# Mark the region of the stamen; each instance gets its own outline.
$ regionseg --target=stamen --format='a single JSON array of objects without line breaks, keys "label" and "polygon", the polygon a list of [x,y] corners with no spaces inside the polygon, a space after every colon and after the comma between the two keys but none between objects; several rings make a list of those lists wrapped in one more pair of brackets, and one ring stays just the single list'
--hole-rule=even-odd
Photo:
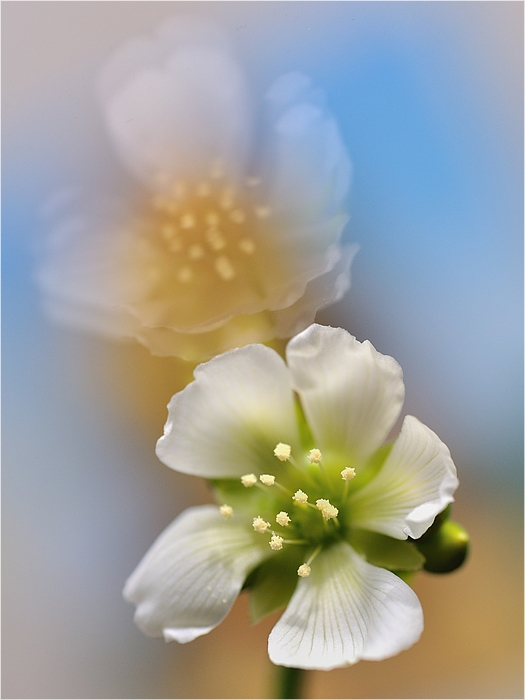
[{"label": "stamen", "polygon": [[241,476],[241,480],[242,484],[247,488],[254,486],[257,482],[257,477],[252,473]]},{"label": "stamen", "polygon": [[305,563],[298,568],[297,572],[298,576],[303,577],[308,577],[311,573],[311,567]]},{"label": "stamen", "polygon": [[250,238],[244,238],[239,241],[238,246],[241,251],[242,252],[249,255],[255,253],[255,243]]},{"label": "stamen", "polygon": [[295,493],[292,497],[292,498],[296,503],[301,504],[306,504],[308,500],[308,497],[306,493],[299,489]]},{"label": "stamen", "polygon": [[334,506],[326,499],[318,499],[316,502],[316,506],[321,512],[325,520],[336,519],[339,512],[338,509]]},{"label": "stamen", "polygon": [[283,443],[278,443],[274,450],[274,455],[281,461],[286,461],[290,459],[291,451],[291,446],[287,444]]},{"label": "stamen", "polygon": [[286,512],[282,511],[277,514],[276,518],[276,522],[280,525],[284,527],[288,526],[291,521],[291,520]]},{"label": "stamen", "polygon": [[253,518],[253,528],[256,532],[264,534],[271,526],[271,524],[265,521],[259,516]]},{"label": "stamen", "polygon": [[262,474],[258,477],[262,483],[267,486],[273,486],[275,483],[275,476],[267,474]]},{"label": "stamen", "polygon": [[221,515],[226,519],[230,519],[233,515],[233,510],[231,506],[224,504],[220,506],[219,510]]},{"label": "stamen", "polygon": [[341,475],[342,479],[348,482],[356,476],[356,472],[354,468],[349,467],[345,467],[341,472]]},{"label": "stamen", "polygon": [[189,229],[194,227],[196,222],[194,215],[191,213],[185,213],[180,219],[180,224],[181,228],[185,229]]},{"label": "stamen", "polygon": [[308,559],[307,562],[299,567],[297,572],[300,577],[306,577],[310,575],[311,569],[310,565],[314,560],[322,549],[322,545],[319,545]]},{"label": "stamen", "polygon": [[221,256],[215,260],[215,268],[220,277],[225,281],[229,281],[235,277],[235,270],[229,259],[225,256]]},{"label": "stamen", "polygon": [[310,450],[308,457],[309,462],[313,464],[321,464],[323,459],[321,451],[319,449],[313,448],[315,449]]},{"label": "stamen", "polygon": [[193,272],[190,266],[185,266],[178,271],[177,276],[178,281],[182,283],[190,283],[193,278]]},{"label": "stamen", "polygon": [[275,551],[278,551],[282,549],[284,540],[279,535],[273,534],[269,543],[271,549]]}]

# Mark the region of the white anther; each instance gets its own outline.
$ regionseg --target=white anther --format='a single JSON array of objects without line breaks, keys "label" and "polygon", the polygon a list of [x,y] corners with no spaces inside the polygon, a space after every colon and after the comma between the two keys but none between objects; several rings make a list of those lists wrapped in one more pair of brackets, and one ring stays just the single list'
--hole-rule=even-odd
[{"label": "white anther", "polygon": [[252,239],[244,238],[239,241],[238,246],[241,251],[242,252],[249,255],[255,253],[255,244]]},{"label": "white anther", "polygon": [[235,277],[235,270],[229,259],[223,255],[216,259],[214,265],[217,272],[220,277],[225,281],[229,281]]},{"label": "white anther", "polygon": [[336,518],[339,512],[337,508],[330,503],[328,499],[318,499],[316,502],[316,506],[321,512],[325,520],[328,520]]},{"label": "white anther", "polygon": [[341,471],[341,475],[342,479],[346,481],[350,481],[352,479],[356,476],[356,473],[355,469],[350,467],[346,467]]},{"label": "white anther", "polygon": [[219,216],[216,212],[212,211],[211,211],[206,214],[205,219],[206,224],[211,227],[214,227],[218,225],[220,221],[220,217]]},{"label": "white anther", "polygon": [[265,521],[258,515],[257,517],[253,518],[253,528],[255,532],[261,533],[265,533],[271,526],[271,524]]},{"label": "white anther", "polygon": [[275,483],[275,476],[268,474],[260,474],[259,479],[264,485],[269,486],[273,486]]},{"label": "white anther", "polygon": [[178,281],[182,283],[190,283],[193,278],[193,272],[190,266],[184,266],[178,271],[177,276]]},{"label": "white anther", "polygon": [[220,506],[219,510],[221,515],[226,519],[230,519],[233,515],[233,510],[231,506],[224,504]]},{"label": "white anther", "polygon": [[286,461],[290,458],[291,454],[291,446],[287,444],[283,443],[278,443],[274,450],[274,455],[281,461]]},{"label": "white anther", "polygon": [[209,184],[205,182],[203,182],[198,184],[196,188],[196,192],[199,197],[205,197],[209,195],[211,190]]},{"label": "white anther", "polygon": [[189,229],[194,227],[196,222],[194,215],[190,213],[187,213],[180,217],[180,224],[181,228],[185,229]]},{"label": "white anther", "polygon": [[242,484],[247,488],[254,486],[257,482],[257,477],[252,473],[241,476],[241,480]]},{"label": "white anther", "polygon": [[201,259],[204,255],[204,251],[203,247],[197,244],[190,246],[188,253],[190,259],[195,260]]},{"label": "white anther", "polygon": [[306,493],[301,490],[297,490],[299,491],[296,491],[292,498],[296,503],[301,504],[306,504],[308,501],[308,497]]},{"label": "white anther", "polygon": [[291,520],[286,512],[282,511],[277,514],[276,518],[276,522],[280,525],[284,527],[288,526],[288,525],[291,521]]},{"label": "white anther", "polygon": [[235,223],[240,224],[244,223],[246,219],[246,215],[244,211],[241,209],[236,209],[230,212],[230,216],[231,220]]},{"label": "white anther", "polygon": [[267,206],[257,206],[254,210],[256,217],[259,218],[264,219],[269,217],[271,213],[271,209]]},{"label": "white anther", "polygon": [[305,563],[298,568],[297,572],[298,576],[303,577],[307,577],[310,575],[311,571],[311,567]]},{"label": "white anther", "polygon": [[223,236],[220,231],[214,228],[209,228],[206,233],[206,238],[210,247],[214,250],[218,251],[222,249],[226,246],[226,242]]},{"label": "white anther", "polygon": [[278,551],[282,549],[284,540],[279,535],[273,534],[269,543],[271,549],[275,551]]},{"label": "white anther", "polygon": [[321,451],[319,449],[313,448],[315,449],[310,450],[308,457],[309,462],[315,464],[319,464],[321,463],[323,459]]}]

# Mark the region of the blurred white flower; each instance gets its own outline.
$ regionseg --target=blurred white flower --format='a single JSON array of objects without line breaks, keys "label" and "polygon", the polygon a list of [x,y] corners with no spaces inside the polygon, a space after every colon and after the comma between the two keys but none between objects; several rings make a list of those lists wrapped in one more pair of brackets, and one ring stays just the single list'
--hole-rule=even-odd
[{"label": "blurred white flower", "polygon": [[286,666],[326,670],[365,660],[379,660],[396,654],[416,642],[423,629],[422,609],[414,592],[394,571],[418,570],[425,560],[408,538],[418,539],[452,500],[459,481],[448,449],[433,432],[415,418],[407,415],[395,443],[382,444],[399,415],[405,395],[401,369],[393,358],[379,354],[369,342],[361,343],[344,330],[313,325],[290,341],[287,348],[288,367],[278,354],[263,345],[252,345],[223,354],[196,368],[194,381],[171,399],[164,436],[158,441],[157,454],[165,464],[179,471],[211,479],[220,507],[209,505],[188,509],[163,532],[126,583],[124,596],[137,606],[135,621],[145,633],[184,643],[210,631],[225,617],[244,584],[249,588],[253,620],[283,606],[287,608],[269,636],[269,656],[274,663]]},{"label": "blurred white flower", "polygon": [[275,337],[288,338],[311,323],[319,307],[340,299],[349,286],[349,268],[357,247],[339,244],[348,217],[343,206],[350,182],[350,164],[334,120],[324,109],[322,95],[299,73],[286,74],[272,84],[262,100],[253,99],[240,68],[217,35],[179,21],[162,27],[154,40],[134,40],[111,60],[102,76],[101,91],[106,124],[120,160],[138,185],[128,195],[102,202],[90,202],[63,217],[50,240],[38,276],[49,312],[59,321],[115,337],[134,337],[156,354],[201,359],[249,342],[264,342]]}]

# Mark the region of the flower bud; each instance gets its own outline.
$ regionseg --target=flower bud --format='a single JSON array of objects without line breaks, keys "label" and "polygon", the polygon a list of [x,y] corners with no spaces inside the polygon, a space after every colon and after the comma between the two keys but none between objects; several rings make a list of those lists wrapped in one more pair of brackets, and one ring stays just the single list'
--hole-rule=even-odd
[{"label": "flower bud", "polygon": [[464,562],[467,556],[469,548],[469,536],[463,527],[459,524],[449,520],[444,520],[438,529],[425,535],[419,540],[415,542],[418,550],[424,555],[426,560],[423,568],[427,571],[435,573],[448,573],[460,567]]}]

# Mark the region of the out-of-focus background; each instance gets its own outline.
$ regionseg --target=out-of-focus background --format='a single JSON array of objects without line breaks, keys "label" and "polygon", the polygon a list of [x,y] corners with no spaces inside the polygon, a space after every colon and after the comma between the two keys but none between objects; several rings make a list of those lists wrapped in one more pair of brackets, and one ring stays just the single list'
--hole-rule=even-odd
[{"label": "out-of-focus background", "polygon": [[158,533],[186,506],[210,499],[201,481],[174,473],[157,461],[153,449],[166,417],[165,404],[189,379],[189,367],[175,359],[151,357],[141,346],[116,344],[52,325],[43,314],[35,281],[35,250],[43,202],[62,186],[119,177],[121,172],[103,128],[95,91],[98,73],[111,53],[132,36],[151,33],[163,18],[189,14],[216,19],[232,37],[257,95],[280,73],[300,69],[322,86],[351,153],[354,171],[348,239],[362,245],[353,267],[353,287],[342,302],[318,315],[320,322],[343,326],[402,363],[407,389],[406,412],[419,416],[449,445],[462,481],[452,515],[469,529],[474,547],[468,565],[450,576],[421,574],[414,585],[425,610],[426,626],[421,642],[393,659],[310,676],[307,695],[313,698],[523,698],[522,396],[523,130],[523,4],[519,2],[209,2],[6,2],[2,3],[3,162],[3,698],[252,698],[272,696],[271,669],[265,642],[275,616],[251,628],[243,596],[220,628],[186,646],[146,638],[132,624],[133,609],[121,599],[122,584]]}]

